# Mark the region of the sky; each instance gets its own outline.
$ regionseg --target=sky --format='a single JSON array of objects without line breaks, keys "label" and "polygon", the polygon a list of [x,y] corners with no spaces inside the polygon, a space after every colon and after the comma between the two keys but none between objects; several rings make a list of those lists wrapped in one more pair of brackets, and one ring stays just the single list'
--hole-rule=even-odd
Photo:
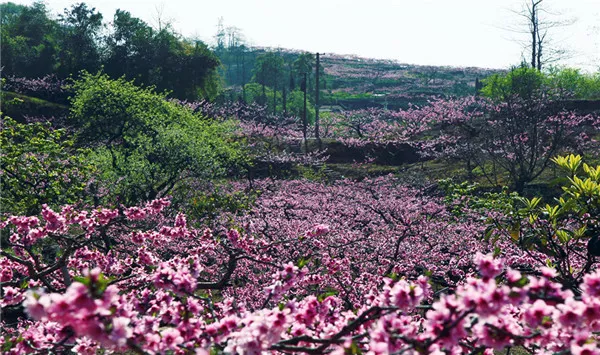
[{"label": "sky", "polygon": [[[87,4],[101,12],[106,22],[111,21],[116,9],[125,10],[154,26],[158,24],[157,18],[171,22],[176,31],[184,36],[198,38],[212,45],[220,17],[225,27],[234,26],[240,30],[248,44],[256,46],[294,49],[325,53],[352,54],[363,57],[394,60],[403,63],[424,65],[471,66],[490,68],[506,68],[520,63],[525,52],[523,48],[527,35],[521,32],[527,28],[519,14],[527,0],[304,0],[298,1],[274,0],[86,0]],[[558,63],[595,72],[600,68],[600,0],[544,0],[547,17],[552,21],[572,22],[571,25],[549,29],[549,35],[556,47],[570,51],[569,58]],[[78,1],[53,0],[45,2],[55,16]],[[33,1],[11,0],[17,3],[29,5]]]}]

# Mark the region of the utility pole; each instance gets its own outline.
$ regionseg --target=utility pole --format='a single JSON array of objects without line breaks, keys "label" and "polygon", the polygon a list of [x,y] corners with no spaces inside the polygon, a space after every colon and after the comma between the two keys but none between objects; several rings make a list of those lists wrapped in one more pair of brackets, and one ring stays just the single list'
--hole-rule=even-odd
[{"label": "utility pole", "polygon": [[316,52],[316,77],[315,100],[315,137],[317,141],[319,149],[320,151],[322,148],[322,143],[320,138],[320,134],[319,129],[320,131],[319,112],[319,98],[320,86],[319,82],[320,68],[320,53]]},{"label": "utility pole", "polygon": [[304,94],[303,115],[303,140],[305,151],[305,153],[308,153],[307,138],[307,128],[308,124],[307,119],[307,94],[306,96],[307,88],[307,72],[303,73],[303,80],[302,89]]}]

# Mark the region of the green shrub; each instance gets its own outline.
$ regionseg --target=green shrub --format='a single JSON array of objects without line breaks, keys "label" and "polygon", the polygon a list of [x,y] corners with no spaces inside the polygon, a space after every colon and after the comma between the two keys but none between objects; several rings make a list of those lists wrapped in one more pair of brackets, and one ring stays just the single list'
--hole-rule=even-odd
[{"label": "green shrub", "polygon": [[95,170],[94,166],[86,160],[85,156],[89,151],[73,149],[73,139],[68,139],[64,130],[53,130],[48,123],[40,123],[22,124],[8,117],[3,117],[1,122],[0,139],[2,153],[1,166],[2,175],[0,181],[1,185],[0,202],[3,213],[33,215],[41,211],[42,203],[57,207],[62,205],[90,201],[85,188]]},{"label": "green shrub", "polygon": [[81,79],[74,83],[75,95],[72,99],[71,119],[79,129],[77,139],[78,145],[95,148],[88,156],[100,168],[102,181],[110,189],[112,198],[117,198],[120,203],[131,204],[167,195],[171,193],[178,183],[190,179],[209,179],[234,172],[245,159],[240,148],[240,143],[232,139],[231,134],[235,128],[233,122],[219,122],[196,115],[189,109],[166,99],[166,93],[156,93],[151,87],[141,88],[124,79],[112,80],[106,75],[84,73]]},{"label": "green shrub", "polygon": [[582,157],[578,155],[558,156],[552,160],[568,174],[567,182],[562,188],[564,194],[552,202],[543,204],[541,198],[520,198],[521,206],[506,214],[504,218],[492,220],[492,228],[488,229],[488,236],[495,233],[497,239],[503,235],[507,237],[541,263],[545,263],[555,268],[559,275],[558,280],[568,287],[573,289],[580,283],[584,275],[591,270],[596,261],[595,257],[600,255],[600,166],[593,167],[582,162]]},{"label": "green shrub", "polygon": [[600,74],[591,75],[583,73],[577,69],[555,67],[543,72],[525,65],[513,68],[507,74],[495,74],[482,81],[485,85],[481,90],[482,94],[494,100],[505,101],[514,95],[527,100],[542,92],[550,99],[596,99],[600,98]]}]

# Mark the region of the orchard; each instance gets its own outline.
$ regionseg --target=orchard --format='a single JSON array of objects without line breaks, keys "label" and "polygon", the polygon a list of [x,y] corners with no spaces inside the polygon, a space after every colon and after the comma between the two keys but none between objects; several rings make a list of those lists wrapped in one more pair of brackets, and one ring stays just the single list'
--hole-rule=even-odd
[{"label": "orchard", "polygon": [[[589,233],[597,241],[600,168],[582,164],[576,156],[555,159],[573,174],[558,205],[541,208],[532,203],[523,207],[522,226],[518,241],[502,227],[500,211],[490,211],[488,218],[498,221],[493,244],[481,239],[486,226],[465,203],[459,216],[450,213],[443,201],[396,184],[392,177],[354,183],[347,181],[331,186],[306,181],[273,183],[259,182],[262,192],[251,211],[242,216],[223,216],[212,229],[192,228],[183,213],[173,210],[169,199],[159,199],[134,207],[79,209],[67,205],[56,211],[44,205],[40,216],[11,216],[3,222],[2,279],[2,306],[20,315],[11,326],[5,323],[2,347],[6,353],[61,353],[68,350],[86,354],[112,350],[139,353],[279,352],[318,353],[478,353],[517,347],[536,353],[596,353],[595,333],[600,325],[600,272],[594,271],[596,250],[587,250]],[[533,248],[519,240],[536,236],[549,249]]]},{"label": "orchard", "polygon": [[[332,178],[309,169],[327,167],[327,149],[309,152],[301,130],[314,131],[315,123],[302,122],[296,115],[272,112],[267,106],[244,102],[184,101],[129,80],[84,72],[67,83],[50,76],[39,79],[10,78],[9,88],[21,94],[36,93],[46,98],[69,96],[66,117],[2,117],[0,250],[1,326],[0,347],[5,354],[491,354],[600,354],[600,269],[600,167],[597,163],[598,116],[565,106],[568,94],[542,85],[530,91],[507,93],[499,76],[478,96],[433,99],[426,105],[400,110],[366,108],[322,115],[320,138],[350,147],[383,147],[393,153],[403,144],[418,152],[421,164],[434,161],[462,167],[474,181],[459,182],[449,179],[412,185],[400,173],[362,178]],[[281,178],[253,170],[258,164],[292,166],[306,175]],[[545,182],[544,197],[533,194],[526,188],[552,171],[554,180]],[[510,75],[531,75],[527,70]]]}]

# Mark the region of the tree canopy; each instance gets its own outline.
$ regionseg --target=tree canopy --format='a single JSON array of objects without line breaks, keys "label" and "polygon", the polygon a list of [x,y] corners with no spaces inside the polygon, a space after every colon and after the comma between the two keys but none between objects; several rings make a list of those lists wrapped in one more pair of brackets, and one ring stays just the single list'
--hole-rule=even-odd
[{"label": "tree canopy", "polygon": [[132,203],[163,196],[172,192],[177,184],[191,178],[213,178],[227,174],[243,158],[238,143],[229,138],[233,128],[232,124],[213,121],[194,114],[191,109],[167,100],[165,93],[156,93],[152,87],[141,88],[122,78],[113,81],[105,74],[86,74],[74,84],[75,95],[72,99],[71,118],[79,130],[76,143],[81,146],[94,147],[94,152],[89,155],[90,159],[97,163],[103,179],[111,188],[112,194],[120,199],[120,203]]},{"label": "tree canopy", "polygon": [[182,38],[170,25],[155,29],[126,11],[117,10],[111,23],[107,26],[103,22],[103,15],[84,3],[78,3],[67,9],[55,19],[51,18],[45,3],[38,1],[29,6],[6,3],[0,4],[2,41],[1,46],[4,78],[12,76],[34,78],[55,74],[62,78],[77,74],[82,70],[94,72],[104,67],[107,74],[114,78],[124,76],[129,79],[135,79],[143,85],[154,85],[160,90],[170,90],[172,96],[182,99],[214,99],[221,88],[217,70],[221,63],[216,55],[201,41]]}]

